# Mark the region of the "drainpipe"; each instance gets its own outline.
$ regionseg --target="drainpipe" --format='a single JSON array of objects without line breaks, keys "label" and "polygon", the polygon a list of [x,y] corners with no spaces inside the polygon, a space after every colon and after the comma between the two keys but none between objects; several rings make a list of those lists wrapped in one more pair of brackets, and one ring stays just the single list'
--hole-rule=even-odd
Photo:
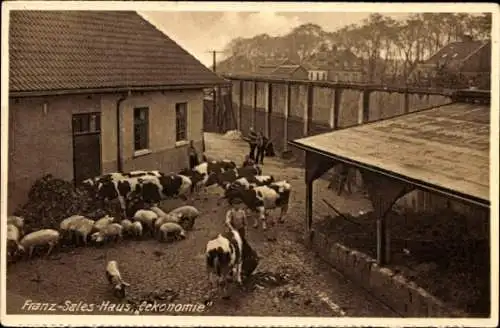
[{"label": "drainpipe", "polygon": [[116,120],[117,142],[117,171],[122,173],[123,169],[123,160],[121,150],[121,123],[120,125],[121,117],[120,113],[121,115],[120,107],[121,103],[125,100],[131,95],[131,91],[129,89],[128,93],[119,98],[116,105]]}]

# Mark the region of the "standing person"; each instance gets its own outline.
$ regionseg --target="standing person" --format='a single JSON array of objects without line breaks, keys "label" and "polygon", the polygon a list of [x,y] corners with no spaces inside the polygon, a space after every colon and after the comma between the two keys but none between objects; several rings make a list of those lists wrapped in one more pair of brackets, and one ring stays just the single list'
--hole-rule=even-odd
[{"label": "standing person", "polygon": [[228,228],[231,229],[237,230],[243,240],[246,234],[247,219],[245,211],[243,207],[243,202],[238,197],[234,199],[230,199],[231,208],[227,211],[226,215],[226,219],[225,223]]},{"label": "standing person", "polygon": [[251,247],[247,241],[246,236],[247,219],[246,214],[242,200],[238,198],[234,199],[231,199],[230,202],[231,207],[226,214],[226,220],[225,224],[230,230],[233,229],[237,230],[242,240],[242,255],[243,265],[242,267],[243,271],[242,273],[244,277],[248,277],[255,269],[259,263],[259,259],[258,255],[255,250],[251,248]]},{"label": "standing person", "polygon": [[265,138],[261,132],[259,132],[257,138],[257,151],[255,161],[258,165],[260,163],[262,166],[265,153],[266,143]]},{"label": "standing person", "polygon": [[348,193],[351,193],[351,183],[349,175],[349,169],[347,165],[342,165],[339,174],[340,179],[339,183],[339,187],[337,193],[339,195],[341,194],[344,188],[344,186],[348,188],[347,189]]},{"label": "standing person", "polygon": [[250,127],[249,134],[250,154],[249,152],[250,159],[255,160],[255,152],[257,144],[257,133],[255,132],[253,127]]},{"label": "standing person", "polygon": [[200,163],[199,162],[199,161],[197,152],[195,146],[194,148],[194,144],[193,140],[190,140],[190,143],[188,148],[189,166],[191,170]]}]

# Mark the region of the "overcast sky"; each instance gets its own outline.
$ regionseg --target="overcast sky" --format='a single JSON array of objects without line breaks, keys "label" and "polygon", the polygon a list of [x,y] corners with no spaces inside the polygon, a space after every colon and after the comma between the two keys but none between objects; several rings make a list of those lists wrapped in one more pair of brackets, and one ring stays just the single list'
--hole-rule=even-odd
[{"label": "overcast sky", "polygon": [[[229,41],[237,37],[251,37],[258,34],[266,33],[272,36],[287,34],[295,27],[305,23],[314,23],[319,25],[326,31],[333,31],[346,25],[359,22],[370,15],[370,13],[322,12],[219,12],[157,12],[138,12],[144,17],[207,66],[212,65],[212,55],[206,51],[211,49],[222,50]],[[405,19],[409,13],[387,13],[387,15],[397,19]]]}]

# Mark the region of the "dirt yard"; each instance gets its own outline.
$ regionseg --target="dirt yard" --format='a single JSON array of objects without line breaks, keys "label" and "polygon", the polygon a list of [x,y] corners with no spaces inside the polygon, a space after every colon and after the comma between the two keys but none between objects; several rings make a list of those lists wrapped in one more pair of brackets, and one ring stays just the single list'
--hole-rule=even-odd
[{"label": "dirt yard", "polygon": [[[142,240],[125,240],[121,244],[98,247],[63,248],[48,258],[38,257],[9,264],[7,276],[8,314],[29,313],[37,308],[36,302],[50,303],[40,307],[36,313],[53,313],[49,306],[54,302],[56,312],[75,310],[83,304],[95,304],[94,312],[123,313],[145,302],[163,304],[192,304],[205,306],[201,312],[165,311],[172,315],[252,315],[295,316],[397,316],[394,312],[354,285],[314,256],[301,242],[304,215],[303,170],[286,164],[274,158],[266,158],[263,168],[264,174],[273,174],[276,178],[290,180],[294,189],[287,221],[270,232],[278,236],[277,242],[269,242],[262,230],[250,228],[248,240],[262,258],[253,278],[245,286],[243,290],[236,288],[232,290],[230,299],[208,298],[208,288],[205,269],[204,250],[208,239],[222,230],[226,205],[217,203],[218,189],[214,188],[191,203],[203,212],[185,240],[169,244],[159,242],[149,238]],[[228,158],[241,163],[247,150],[245,143],[228,140],[213,134],[206,134],[207,155],[217,158]],[[106,260],[117,259],[122,269],[122,275],[131,285],[127,299],[113,310],[108,302],[118,303],[111,293],[104,274]],[[340,207],[343,212],[353,208],[356,212],[368,203],[356,199],[344,201]],[[165,211],[186,203],[179,201],[169,201],[161,205]],[[319,201],[315,208],[318,216],[329,212]],[[317,190],[316,199],[330,192],[320,186]],[[317,185],[326,187],[326,183],[319,181]]]},{"label": "dirt yard", "polygon": [[[208,290],[204,265],[204,250],[207,240],[222,229],[226,204],[217,204],[218,188],[210,188],[208,194],[202,195],[191,203],[202,211],[187,239],[173,244],[163,244],[153,240],[128,240],[117,246],[79,248],[63,250],[47,259],[41,258],[15,263],[8,267],[7,281],[9,298],[8,313],[19,313],[26,299],[42,302],[52,302],[60,304],[66,300],[97,303],[114,300],[104,277],[105,260],[116,259],[122,265],[124,278],[133,283],[127,300],[135,305],[143,300],[162,302],[208,304],[202,314],[219,315],[350,316],[396,316],[393,312],[343,278],[304,247],[301,242],[304,227],[305,207],[304,170],[277,158],[266,158],[263,167],[263,174],[272,174],[278,179],[287,179],[293,186],[290,209],[285,222],[272,231],[279,239],[275,242],[268,242],[264,232],[250,228],[249,241],[262,258],[253,281],[246,286],[246,290],[234,290],[230,301],[219,299],[207,299]],[[400,271],[440,298],[479,316],[489,312],[488,241],[468,236],[467,248],[463,242],[466,229],[455,221],[441,220],[428,216],[402,216],[391,212],[391,229],[393,237],[393,270]],[[371,204],[364,195],[356,194],[337,196],[333,190],[327,188],[328,182],[319,178],[314,184],[314,228],[328,233],[331,238],[375,257],[375,221],[370,218]],[[248,150],[245,142],[228,139],[220,135],[205,133],[207,155],[216,158],[228,158],[240,164]],[[326,199],[350,220],[344,219],[334,214],[321,199]],[[182,204],[179,200],[162,203],[163,210],[169,210]],[[411,254],[404,254],[404,249],[409,250]],[[415,242],[422,239],[428,243]]]}]

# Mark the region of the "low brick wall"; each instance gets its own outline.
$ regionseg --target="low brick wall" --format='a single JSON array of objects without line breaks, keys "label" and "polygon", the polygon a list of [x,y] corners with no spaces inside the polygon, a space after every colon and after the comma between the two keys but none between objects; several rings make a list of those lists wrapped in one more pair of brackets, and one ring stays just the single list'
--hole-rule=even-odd
[{"label": "low brick wall", "polygon": [[367,290],[386,304],[403,317],[468,317],[468,314],[460,310],[454,309],[435,297],[400,274],[396,273],[389,269],[378,265],[374,259],[361,252],[351,249],[333,241],[322,233],[314,230],[313,238],[310,245],[317,254],[323,259],[348,278]]}]

